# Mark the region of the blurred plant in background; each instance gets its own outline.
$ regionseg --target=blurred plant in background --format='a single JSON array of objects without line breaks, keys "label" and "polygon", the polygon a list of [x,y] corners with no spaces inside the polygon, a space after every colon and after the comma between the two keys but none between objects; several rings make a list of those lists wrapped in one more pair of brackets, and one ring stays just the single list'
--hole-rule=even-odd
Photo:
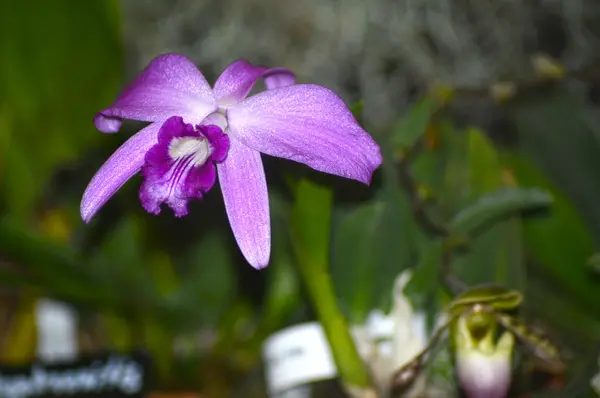
[{"label": "blurred plant in background", "polygon": [[[190,204],[190,215],[181,221],[168,214],[149,217],[139,206],[136,181],[125,186],[88,227],[79,222],[79,203],[84,187],[100,164],[139,127],[126,123],[123,134],[109,136],[96,133],[92,121],[95,113],[109,103],[130,78],[123,66],[139,71],[123,48],[122,30],[131,31],[133,24],[123,25],[118,1],[57,1],[35,5],[13,2],[0,13],[2,60],[0,70],[0,278],[2,284],[0,360],[5,364],[32,360],[36,352],[35,304],[40,298],[49,297],[69,303],[78,313],[78,345],[80,353],[145,348],[153,355],[159,374],[155,388],[162,391],[201,391],[206,397],[264,396],[262,345],[276,331],[301,322],[328,319],[338,326],[323,328],[332,342],[342,381],[362,378],[348,330],[362,327],[374,309],[393,317],[394,282],[407,269],[413,274],[403,291],[414,311],[427,317],[427,335],[431,336],[440,314],[453,298],[446,287],[497,283],[524,295],[518,314],[521,321],[546,335],[559,349],[567,365],[564,389],[552,393],[540,388],[542,396],[594,396],[590,382],[597,372],[600,340],[600,277],[596,268],[600,237],[600,177],[600,129],[597,105],[581,97],[579,85],[597,84],[599,66],[589,56],[579,63],[558,62],[549,56],[536,57],[529,75],[492,73],[490,77],[459,80],[418,90],[419,98],[402,95],[411,108],[401,111],[401,103],[390,101],[394,123],[372,123],[381,100],[350,89],[347,97],[365,98],[352,109],[382,147],[384,162],[370,188],[311,172],[304,167],[264,156],[269,188],[273,249],[269,267],[260,273],[248,268],[231,235],[221,198],[213,192],[199,204]],[[427,386],[448,396],[456,390],[450,357],[442,355],[427,368]],[[523,396],[532,386],[528,367],[515,368],[514,396]],[[504,127],[490,126],[487,114],[465,104],[485,102],[504,117]],[[221,45],[219,54],[200,61],[222,70],[225,60],[254,54],[232,54]],[[351,64],[350,58],[328,56],[326,63]],[[295,69],[297,59],[267,61]],[[381,80],[394,92],[397,79]],[[146,29],[162,32],[166,25],[151,24]],[[411,76],[399,67],[390,76]],[[524,354],[518,348],[514,360],[519,364]]]}]

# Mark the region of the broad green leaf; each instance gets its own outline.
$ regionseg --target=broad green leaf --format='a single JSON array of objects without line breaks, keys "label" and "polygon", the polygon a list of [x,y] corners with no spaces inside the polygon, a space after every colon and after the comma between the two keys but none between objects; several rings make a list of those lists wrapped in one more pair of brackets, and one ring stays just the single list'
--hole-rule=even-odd
[{"label": "broad green leaf", "polygon": [[[342,303],[350,313],[350,321],[358,324],[364,320],[368,313],[378,302],[381,287],[375,279],[384,271],[381,253],[385,250],[385,235],[394,236],[394,231],[386,227],[385,217],[387,213],[386,204],[378,201],[362,205],[343,217],[337,226],[334,233],[332,269],[334,279],[336,283],[336,291]],[[388,267],[394,267],[393,260],[387,262]],[[389,259],[391,253],[385,252]]]},{"label": "broad green leaf", "polygon": [[83,1],[58,0],[50,2],[41,2],[33,7],[28,2],[10,2],[3,6],[0,15],[0,48],[4,57],[0,67],[0,123],[3,127],[0,131],[0,189],[13,216],[23,220],[29,217],[49,178],[58,166],[75,160],[91,145],[102,140],[102,135],[95,130],[92,122],[94,114],[111,102],[119,90],[123,65],[116,0],[95,0]]},{"label": "broad green leaf", "polygon": [[270,204],[273,234],[272,262],[266,271],[269,280],[264,312],[261,321],[265,326],[261,327],[262,331],[269,334],[282,327],[286,317],[290,316],[291,312],[299,306],[301,298],[299,281],[294,266],[289,231],[289,215],[290,207],[281,196],[271,192],[270,197]]},{"label": "broad green leaf", "polygon": [[441,239],[432,239],[422,245],[420,260],[413,272],[410,280],[407,284],[404,290],[405,295],[409,298],[415,307],[419,309],[426,309],[432,297],[435,293],[439,286],[440,278],[440,270],[442,254],[444,249],[444,245]]},{"label": "broad green leaf", "polygon": [[147,265],[148,261],[147,254],[143,249],[144,236],[142,226],[137,218],[132,215],[122,219],[100,245],[90,258],[87,266],[94,270],[98,278],[97,282],[112,287],[115,293],[115,298],[123,308],[130,307],[140,310],[145,309],[149,310],[156,307],[159,297],[158,293],[152,280],[150,271]]},{"label": "broad green leaf", "polygon": [[592,275],[587,263],[588,259],[597,251],[592,234],[585,223],[581,209],[549,180],[533,163],[524,157],[512,152],[507,151],[504,156],[505,163],[511,167],[517,180],[521,186],[535,186],[550,192],[553,198],[553,203],[549,213],[534,217],[528,218],[524,225],[524,237],[526,250],[530,258],[529,265],[565,291],[580,305],[592,312],[598,318],[600,314],[600,297],[597,292],[600,284]]},{"label": "broad green leaf", "polygon": [[469,170],[470,180],[468,185],[469,193],[469,199],[473,200],[482,194],[496,190],[503,185],[502,180],[502,166],[498,155],[490,139],[486,136],[484,132],[478,129],[470,128],[465,131],[468,150]]},{"label": "broad green leaf", "polygon": [[[443,178],[440,182],[441,186],[437,187],[441,215],[442,214],[447,217],[451,217],[459,209],[467,203],[473,194],[473,190],[470,185],[471,181],[471,149],[469,145],[469,136],[463,131],[454,128],[450,123],[446,122],[439,125],[441,139],[439,155],[443,160],[443,167],[441,171]],[[498,170],[489,170],[488,174],[495,174]]]},{"label": "broad green leaf", "polygon": [[416,228],[408,199],[399,186],[399,179],[390,145],[383,143],[381,146],[384,159],[382,170],[382,185],[375,193],[374,197],[360,204],[339,206],[335,209],[332,234],[331,270],[340,304],[354,323],[362,323],[369,310],[377,308],[386,311],[390,306],[395,278],[405,269],[415,265],[418,241],[422,235]]},{"label": "broad green leaf", "polygon": [[[530,278],[527,300],[524,302],[527,312],[538,317],[543,317],[544,321],[549,323],[552,328],[561,331],[563,336],[569,336],[569,345],[573,348],[578,348],[583,351],[592,348],[592,345],[596,345],[598,336],[600,336],[600,318],[595,314],[590,312],[578,305],[572,298],[571,293],[564,290],[558,290],[555,284],[547,280],[543,274],[534,273],[535,278]],[[539,304],[544,302],[544,306]]]},{"label": "broad green leaf", "polygon": [[179,328],[188,330],[209,324],[214,325],[221,316],[224,309],[232,301],[235,285],[235,277],[229,242],[226,235],[227,231],[220,229],[216,229],[202,239],[197,245],[193,245],[182,260],[184,265],[181,276],[181,288],[165,300],[166,308]]},{"label": "broad green leaf", "polygon": [[530,159],[547,177],[550,182],[563,192],[580,212],[583,221],[594,235],[595,241],[600,243],[600,209],[597,204],[600,193],[600,179],[595,177],[600,167],[600,125],[588,110],[588,105],[563,89],[546,90],[542,95],[524,97],[511,105],[508,110],[518,130],[518,139],[519,151]]},{"label": "broad green leaf", "polygon": [[[469,265],[463,269],[461,277],[470,283],[495,282],[510,288],[516,289],[524,293],[525,283],[524,251],[522,245],[522,238],[521,211],[510,212],[484,223],[486,228],[474,227],[477,231],[466,231],[458,229],[459,233],[469,234],[471,241],[466,255],[459,257],[456,268],[461,268],[460,263]],[[468,181],[466,197],[460,207],[459,214],[468,215],[469,209],[475,210],[473,203],[483,200],[494,192],[498,192],[512,183],[505,178],[505,171],[493,142],[483,131],[475,128],[469,128],[464,132],[468,150]]]},{"label": "broad green leaf", "polygon": [[537,188],[504,188],[483,196],[474,203],[460,211],[451,221],[450,225],[452,230],[456,233],[465,234],[470,234],[478,232],[481,228],[485,228],[494,222],[523,211],[541,208],[549,206],[552,202],[552,197],[547,191]]},{"label": "broad green leaf", "polygon": [[[459,221],[472,222],[476,223],[481,214],[475,211],[480,207],[472,207],[474,202],[480,197],[500,189],[506,185],[503,180],[503,167],[492,143],[482,131],[471,128],[464,131],[456,130],[450,123],[441,121],[432,127],[438,137],[436,146],[423,151],[415,161],[414,175],[418,182],[424,182],[432,193],[433,202],[425,208],[431,219],[438,224],[447,224],[450,218],[450,229],[453,233],[464,234],[471,231],[456,231],[452,224],[454,216],[459,213]],[[506,284],[516,288],[522,288],[524,276],[523,267],[523,252],[520,243],[520,222],[518,218],[509,218],[520,213],[503,213],[504,220],[491,218],[488,222],[493,220],[495,225],[487,225],[485,230],[474,224],[477,234],[473,234],[468,250],[459,256],[455,253],[451,266],[452,272],[467,283],[496,282]]]},{"label": "broad green leaf", "polygon": [[13,221],[4,218],[0,223],[0,252],[6,261],[24,270],[36,284],[42,287],[50,293],[58,296],[68,301],[78,301],[82,303],[103,303],[107,305],[111,304],[115,295],[110,286],[99,285],[95,274],[85,265],[80,255],[69,247],[28,231]]}]

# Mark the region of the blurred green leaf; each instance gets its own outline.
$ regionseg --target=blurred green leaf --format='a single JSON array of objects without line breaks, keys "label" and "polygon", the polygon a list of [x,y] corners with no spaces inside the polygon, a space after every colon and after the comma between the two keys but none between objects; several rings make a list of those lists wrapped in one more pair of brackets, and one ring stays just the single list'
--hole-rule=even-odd
[{"label": "blurred green leaf", "polygon": [[483,131],[473,128],[458,132],[446,123],[439,127],[441,138],[439,151],[444,160],[443,167],[437,169],[443,176],[439,186],[433,188],[440,200],[438,212],[449,219],[449,228],[452,233],[461,235],[468,234],[470,239],[468,250],[458,256],[454,254],[451,266],[453,274],[469,284],[496,282],[519,290],[523,289],[525,276],[521,238],[520,213],[508,204],[513,204],[506,195],[507,184],[504,180],[505,171],[493,144]]},{"label": "blurred green leaf", "polygon": [[121,219],[114,229],[98,247],[89,259],[88,267],[94,270],[98,284],[110,286],[114,289],[115,298],[122,307],[131,306],[138,311],[145,309],[149,310],[155,308],[158,302],[158,293],[151,278],[148,262],[147,254],[144,250],[143,244],[144,240],[143,229],[136,217],[132,215]]},{"label": "blurred green leaf", "polygon": [[591,312],[596,318],[600,320],[600,297],[597,293],[600,283],[593,277],[587,265],[588,258],[595,253],[597,249],[594,244],[594,239],[583,219],[581,209],[575,206],[574,202],[561,191],[530,161],[516,153],[507,151],[504,155],[505,163],[511,167],[520,186],[534,186],[549,191],[553,198],[553,204],[549,213],[535,218],[531,217],[526,220],[523,231],[526,249],[530,260],[528,264],[554,284],[567,292],[576,303]]},{"label": "blurred green leaf", "polygon": [[109,103],[118,91],[122,72],[122,57],[116,0],[93,0],[78,2],[67,0],[37,3],[34,8],[28,2],[10,2],[3,6],[0,15],[0,47],[3,57],[0,67],[0,124],[4,127],[0,131],[0,186],[12,215],[21,219],[28,218],[48,179],[60,164],[65,164],[81,156],[83,150],[102,139],[102,135],[95,130],[92,122],[94,114]]},{"label": "blurred green leaf", "polygon": [[419,137],[425,133],[427,126],[435,112],[439,109],[442,104],[438,99],[430,97],[425,97],[419,101],[409,109],[407,113],[401,120],[399,124],[395,127],[392,139],[394,145],[398,148],[408,148],[412,147]]},{"label": "blurred green leaf", "polygon": [[[378,297],[381,293],[379,284],[376,280],[381,272],[385,271],[382,266],[381,254],[385,247],[385,237],[390,235],[394,236],[394,231],[386,227],[385,222],[386,208],[385,203],[378,201],[360,206],[342,218],[334,233],[332,269],[334,279],[336,283],[336,291],[340,300],[350,313],[350,321],[357,324],[364,321],[368,313],[378,301]],[[393,267],[393,261],[387,263]],[[385,254],[389,257],[390,253]]]},{"label": "blurred green leaf", "polygon": [[593,234],[596,243],[600,243],[600,209],[597,202],[600,195],[600,179],[592,178],[600,168],[600,126],[595,118],[589,113],[589,106],[583,100],[577,99],[565,89],[558,88],[545,91],[539,95],[526,96],[515,102],[508,108],[508,113],[518,130],[518,143],[520,152],[531,160],[557,188],[565,194],[584,217],[582,220]]},{"label": "blurred green leaf", "polygon": [[503,188],[503,189],[490,193],[479,198],[476,202],[460,211],[453,219],[450,224],[453,232],[465,234],[471,234],[491,224],[508,216],[524,211],[548,206],[552,201],[552,197],[548,192],[541,189],[535,188],[526,189],[522,188]]},{"label": "blurred green leaf", "polygon": [[225,230],[218,229],[209,234],[206,234],[200,242],[192,247],[182,260],[184,265],[181,277],[181,288],[167,299],[168,308],[180,328],[188,330],[201,326],[216,324],[224,309],[231,304],[235,290],[235,278],[229,244]]},{"label": "blurred green leaf", "polygon": [[273,247],[271,264],[266,271],[269,279],[264,311],[261,317],[260,337],[265,338],[283,325],[287,317],[301,304],[300,287],[300,282],[294,267],[289,230],[290,206],[281,196],[272,191],[270,195],[270,205],[273,233]]},{"label": "blurred green leaf", "polygon": [[354,323],[362,323],[369,310],[377,308],[387,311],[391,304],[392,291],[396,277],[405,269],[415,265],[418,242],[422,235],[415,224],[408,199],[399,186],[399,177],[395,163],[391,145],[385,141],[381,145],[384,161],[382,168],[383,185],[370,200],[359,204],[340,206],[335,209],[332,237],[332,247],[331,270],[341,305]]},{"label": "blurred green leaf", "polygon": [[[440,239],[433,239],[422,244],[420,260],[412,274],[411,278],[404,290],[404,294],[408,297],[415,308],[422,309],[429,309],[429,304],[439,287],[440,279],[440,272],[441,260],[444,247],[444,242]],[[436,306],[432,311],[427,312],[431,315],[435,315],[440,308]]]},{"label": "blurred green leaf", "polygon": [[[451,217],[461,208],[476,196],[486,192],[472,186],[471,172],[474,164],[472,157],[473,151],[469,132],[476,135],[476,130],[463,131],[455,128],[449,121],[439,123],[438,128],[440,137],[440,148],[436,153],[443,160],[443,165],[439,171],[441,178],[434,179],[441,184],[433,189],[440,200],[438,204],[440,214],[447,218]],[[499,171],[497,167],[479,171],[487,174],[487,179],[497,182]]]},{"label": "blurred green leaf", "polygon": [[0,223],[0,252],[6,261],[23,270],[37,284],[51,293],[69,301],[91,304],[103,303],[109,305],[111,304],[115,294],[110,287],[99,284],[94,274],[84,263],[80,255],[66,245],[57,243],[32,232],[28,231],[12,220],[2,219]]}]

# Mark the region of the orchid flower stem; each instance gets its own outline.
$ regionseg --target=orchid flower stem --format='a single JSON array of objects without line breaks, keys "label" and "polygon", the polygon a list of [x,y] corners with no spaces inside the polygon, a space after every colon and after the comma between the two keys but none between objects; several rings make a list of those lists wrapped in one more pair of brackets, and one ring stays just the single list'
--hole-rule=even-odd
[{"label": "orchid flower stem", "polygon": [[331,237],[331,211],[333,203],[333,193],[331,188],[321,185],[307,179],[301,179],[295,188],[295,203],[292,211],[291,228],[293,247],[300,275],[306,288],[310,300],[328,340],[339,375],[346,388],[364,390],[371,388],[371,379],[354,343],[347,321],[339,307],[329,269],[329,249]]},{"label": "orchid flower stem", "polygon": [[329,343],[341,379],[346,386],[361,388],[368,388],[371,384],[371,380],[351,335],[348,323],[339,306],[334,292],[331,278],[328,271],[324,267],[301,265],[300,273],[306,287],[307,292]]}]

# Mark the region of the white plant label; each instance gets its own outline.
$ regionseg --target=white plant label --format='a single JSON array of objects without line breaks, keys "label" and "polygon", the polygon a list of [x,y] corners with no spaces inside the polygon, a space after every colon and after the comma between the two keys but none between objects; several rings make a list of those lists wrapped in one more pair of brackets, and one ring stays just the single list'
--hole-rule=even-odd
[{"label": "white plant label", "polygon": [[266,381],[271,397],[291,388],[316,381],[334,378],[337,373],[328,343],[319,323],[305,323],[285,329],[271,336],[265,343],[263,352],[266,362]]},{"label": "white plant label", "polygon": [[77,318],[74,310],[67,304],[47,299],[39,299],[36,304],[36,321],[38,332],[37,353],[39,358],[47,362],[76,359],[78,353],[77,330]]}]

